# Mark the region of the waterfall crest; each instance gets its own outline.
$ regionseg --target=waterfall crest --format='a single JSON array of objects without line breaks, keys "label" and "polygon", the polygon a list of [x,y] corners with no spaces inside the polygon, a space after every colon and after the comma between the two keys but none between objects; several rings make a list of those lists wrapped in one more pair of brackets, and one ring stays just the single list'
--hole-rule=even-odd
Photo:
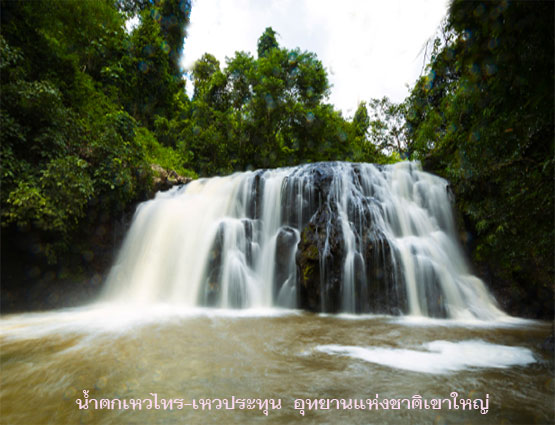
[{"label": "waterfall crest", "polygon": [[503,315],[481,281],[470,273],[456,236],[446,181],[423,171],[418,163],[407,162],[384,166],[335,162],[308,164],[296,167],[240,173],[225,177],[202,179],[157,195],[139,206],[116,262],[109,275],[102,296],[104,300],[142,303],[169,302],[191,306],[210,306],[226,308],[253,308],[278,306],[327,312],[406,314],[435,317],[492,319]]}]

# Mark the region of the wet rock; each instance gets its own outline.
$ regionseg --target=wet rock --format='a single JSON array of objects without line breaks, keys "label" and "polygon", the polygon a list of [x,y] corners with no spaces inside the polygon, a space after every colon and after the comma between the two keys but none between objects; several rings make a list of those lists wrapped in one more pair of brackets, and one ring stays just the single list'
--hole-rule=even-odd
[{"label": "wet rock", "polygon": [[331,165],[333,163],[317,163],[312,171],[312,183],[314,188],[318,193],[323,194],[329,194],[331,183],[332,183],[334,174]]},{"label": "wet rock", "polygon": [[241,220],[244,230],[245,234],[246,246],[246,250],[245,252],[247,263],[251,267],[253,263],[253,241],[254,223],[252,219],[248,219]]},{"label": "wet rock", "polygon": [[169,190],[172,186],[181,185],[189,183],[192,179],[188,177],[181,176],[173,170],[167,170],[157,164],[151,164],[151,168],[154,173],[153,184],[153,192],[155,193],[159,191]]},{"label": "wet rock", "polygon": [[218,303],[221,296],[221,290],[222,260],[225,227],[220,225],[212,246],[210,250],[207,268],[207,276],[202,291],[201,291],[199,303],[205,306],[216,306]]},{"label": "wet rock", "polygon": [[248,196],[249,200],[247,204],[247,217],[251,219],[259,219],[262,215],[264,180],[261,176],[263,174],[263,170],[262,170],[257,172],[257,173],[251,181],[249,189]]},{"label": "wet rock", "polygon": [[310,219],[316,211],[322,198],[322,193],[317,190],[313,183],[313,172],[297,173],[287,177],[284,181],[282,195],[281,215],[287,225],[300,229],[307,225]]},{"label": "wet rock", "polygon": [[541,345],[542,349],[551,353],[555,353],[555,337],[553,327],[551,333],[544,341]]},{"label": "wet rock", "polygon": [[404,283],[402,274],[399,269],[400,265],[396,264],[393,249],[385,236],[376,229],[369,227],[363,232],[364,260],[366,264],[367,292],[368,308],[366,311],[382,314],[388,314],[399,315],[407,312],[405,283]]},{"label": "wet rock", "polygon": [[290,275],[290,266],[293,259],[292,257],[295,251],[295,248],[298,242],[298,232],[291,227],[285,226],[280,229],[276,239],[275,270],[274,298],[276,299],[283,284],[286,282]]},{"label": "wet rock", "polygon": [[[342,301],[344,293],[347,289],[343,287],[345,281],[344,272],[347,249],[340,221],[346,217],[339,217],[338,208],[339,197],[343,196],[334,189],[334,171],[329,164],[314,164],[314,168],[310,170],[311,186],[314,192],[313,197],[318,203],[310,220],[302,229],[296,257],[299,306],[312,311],[338,312],[343,308]],[[373,198],[361,196],[354,192],[362,193],[360,171],[355,167],[350,175],[355,191],[347,198],[346,211],[350,228],[353,233],[356,248],[352,253],[353,287],[347,290],[354,292],[354,304],[347,307],[351,311],[359,313],[372,312],[390,314],[400,314],[407,311],[405,286],[399,268],[394,261],[396,257],[387,238],[374,222],[373,217],[381,207]],[[441,303],[432,307],[437,309],[437,315],[441,316]]]},{"label": "wet rock", "polygon": [[344,257],[344,247],[342,234],[337,213],[337,207],[333,204],[326,203],[321,206],[301,233],[296,255],[297,275],[300,307],[312,311],[322,311],[334,313],[340,310],[343,261]]}]

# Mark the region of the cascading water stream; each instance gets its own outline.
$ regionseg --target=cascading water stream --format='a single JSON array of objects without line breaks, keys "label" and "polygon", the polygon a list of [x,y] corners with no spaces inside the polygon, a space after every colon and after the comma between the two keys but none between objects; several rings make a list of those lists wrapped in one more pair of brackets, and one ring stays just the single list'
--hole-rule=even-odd
[{"label": "cascading water stream", "polygon": [[148,303],[162,301],[194,306],[201,305],[229,308],[243,308],[279,306],[327,312],[362,312],[417,315],[438,317],[491,319],[503,316],[481,281],[470,274],[456,237],[446,181],[421,170],[418,163],[407,163],[384,166],[343,163],[318,163],[289,168],[240,173],[231,176],[202,179],[157,195],[155,199],[140,205],[115,265],[109,275],[103,295],[103,300]]}]

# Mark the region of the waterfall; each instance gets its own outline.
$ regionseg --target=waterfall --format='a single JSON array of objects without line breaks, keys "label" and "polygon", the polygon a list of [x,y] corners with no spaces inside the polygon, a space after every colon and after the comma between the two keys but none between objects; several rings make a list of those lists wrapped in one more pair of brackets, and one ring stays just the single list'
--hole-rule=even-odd
[{"label": "waterfall", "polygon": [[435,317],[492,319],[503,315],[481,281],[471,274],[457,240],[446,181],[423,171],[418,163],[407,162],[384,166],[335,162],[308,164],[296,167],[240,173],[225,177],[201,179],[156,195],[155,199],[142,203],[138,208],[117,260],[108,277],[102,296],[104,300],[143,303],[166,302],[190,306],[209,306],[227,308],[285,307],[327,312],[403,314]]}]

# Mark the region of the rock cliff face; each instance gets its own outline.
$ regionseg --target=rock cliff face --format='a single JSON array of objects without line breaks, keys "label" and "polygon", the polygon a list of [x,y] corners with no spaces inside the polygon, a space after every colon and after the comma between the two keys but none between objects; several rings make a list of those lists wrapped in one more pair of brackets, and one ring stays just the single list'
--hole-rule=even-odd
[{"label": "rock cliff face", "polygon": [[302,230],[296,256],[297,278],[299,289],[299,306],[304,309],[315,311],[338,312],[341,308],[341,297],[343,269],[343,264],[345,253],[342,233],[339,224],[336,207],[326,202],[318,209],[309,222]]},{"label": "rock cliff face", "polygon": [[[310,311],[338,312],[346,309],[348,303],[352,301],[349,309],[355,312],[370,312],[389,314],[400,314],[407,311],[406,298],[402,274],[396,265],[391,246],[387,238],[372,219],[372,201],[364,197],[355,198],[361,194],[350,193],[343,212],[338,210],[341,206],[343,194],[337,188],[338,182],[333,169],[323,165],[312,172],[315,199],[324,200],[301,230],[296,256],[297,280],[299,291],[299,306]],[[353,173],[348,176],[348,184],[360,184],[360,169],[354,168]],[[343,286],[346,277],[351,280],[351,300],[345,300],[348,290]],[[345,232],[354,242],[350,247],[345,238]],[[346,263],[348,255],[351,255],[349,271]],[[346,272],[352,275],[347,277]]]}]

